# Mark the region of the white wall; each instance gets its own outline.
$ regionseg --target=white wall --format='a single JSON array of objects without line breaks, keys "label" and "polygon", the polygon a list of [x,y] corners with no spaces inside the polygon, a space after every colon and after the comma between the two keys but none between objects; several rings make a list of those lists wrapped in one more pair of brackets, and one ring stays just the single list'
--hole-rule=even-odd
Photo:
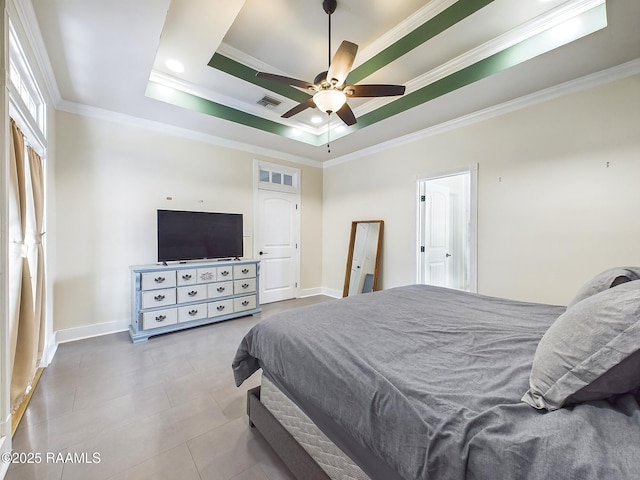
[{"label": "white wall", "polygon": [[382,278],[383,289],[413,283],[416,277],[416,179],[475,163],[479,163],[478,210],[478,291],[487,295],[565,305],[584,281],[605,268],[631,264],[640,265],[640,187],[640,75],[550,101],[452,131],[423,139],[325,169],[323,213],[324,223],[323,257],[324,287],[341,290],[351,220],[377,218],[385,220]]},{"label": "white wall", "polygon": [[[86,332],[97,331],[93,326],[103,324],[103,332],[128,326],[130,319],[130,288],[129,265],[156,263],[156,209],[163,208],[243,213],[245,229],[253,230],[253,159],[285,164],[281,161],[135,126],[62,112],[58,112],[56,120],[56,237],[55,330],[67,330],[66,338],[72,338]],[[312,289],[321,287],[321,215],[322,169],[297,165],[301,169],[302,191],[301,235],[304,247],[301,251],[301,289]],[[245,256],[251,257],[253,253],[252,237],[245,238]],[[73,334],[67,329],[78,329]]]}]

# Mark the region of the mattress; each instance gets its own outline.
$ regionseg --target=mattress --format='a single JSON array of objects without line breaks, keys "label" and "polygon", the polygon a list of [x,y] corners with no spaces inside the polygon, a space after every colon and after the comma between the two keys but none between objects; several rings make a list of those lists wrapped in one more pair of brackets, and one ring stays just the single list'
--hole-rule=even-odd
[{"label": "mattress", "polygon": [[263,375],[261,386],[260,397],[261,403],[268,409],[279,422],[309,454],[327,474],[333,480],[371,480],[368,476],[345,454],[323,434],[321,430],[284,394]]},{"label": "mattress", "polygon": [[258,323],[244,337],[232,364],[237,386],[259,369],[372,479],[459,480],[488,479],[569,480],[640,479],[640,464],[637,460],[640,442],[640,395],[626,394],[606,400],[587,402],[552,412],[540,412],[520,400],[529,387],[529,377],[536,347],[551,324],[564,312],[566,307],[519,302],[417,284],[331,301],[277,314]]}]

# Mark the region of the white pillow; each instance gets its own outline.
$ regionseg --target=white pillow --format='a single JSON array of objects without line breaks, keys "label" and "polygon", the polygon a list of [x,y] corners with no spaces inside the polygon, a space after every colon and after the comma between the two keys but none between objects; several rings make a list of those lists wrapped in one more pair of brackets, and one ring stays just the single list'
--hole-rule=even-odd
[{"label": "white pillow", "polygon": [[631,281],[583,299],[565,312],[552,324],[539,343],[534,358],[530,379],[530,387],[521,400],[538,409],[556,410],[567,404],[606,398],[616,394],[625,393],[640,387],[640,281]]}]

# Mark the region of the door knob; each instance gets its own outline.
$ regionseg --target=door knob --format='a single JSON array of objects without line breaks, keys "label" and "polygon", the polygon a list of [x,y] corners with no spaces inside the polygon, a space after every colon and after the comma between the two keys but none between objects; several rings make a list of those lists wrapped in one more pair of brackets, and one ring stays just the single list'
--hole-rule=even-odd
[{"label": "door knob", "polygon": [[260,250],[259,255],[264,255],[269,253],[267,252],[261,251]]},{"label": "door knob", "polygon": [[447,253],[446,252],[445,257],[448,257],[446,258],[453,256],[451,254]]}]

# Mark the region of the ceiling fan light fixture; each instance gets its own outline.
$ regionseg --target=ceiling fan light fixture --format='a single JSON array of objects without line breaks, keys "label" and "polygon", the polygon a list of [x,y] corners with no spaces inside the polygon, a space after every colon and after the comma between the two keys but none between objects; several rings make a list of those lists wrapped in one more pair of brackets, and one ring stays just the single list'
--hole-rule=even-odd
[{"label": "ceiling fan light fixture", "polygon": [[316,106],[322,111],[326,113],[337,112],[346,102],[346,96],[341,90],[328,89],[317,92],[313,97],[313,100]]}]

